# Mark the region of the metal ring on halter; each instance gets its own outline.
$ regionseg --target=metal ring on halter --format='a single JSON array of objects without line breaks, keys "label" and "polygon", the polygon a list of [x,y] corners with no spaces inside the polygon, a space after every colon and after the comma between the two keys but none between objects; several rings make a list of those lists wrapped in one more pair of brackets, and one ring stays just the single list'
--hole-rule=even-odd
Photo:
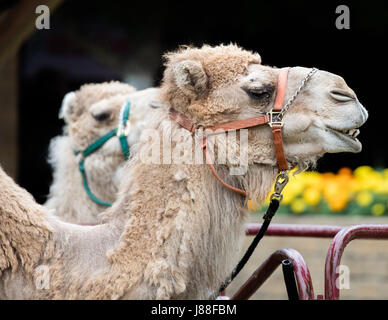
[{"label": "metal ring on halter", "polygon": [[128,136],[130,127],[131,125],[129,116],[130,108],[130,101],[128,100],[123,106],[120,111],[119,117],[119,121],[118,125],[117,134],[118,137],[123,136]]},{"label": "metal ring on halter", "polygon": [[272,194],[271,193],[270,200],[271,201],[275,198],[280,202],[282,201],[283,197],[283,195],[275,192]]},{"label": "metal ring on halter", "polygon": [[274,191],[271,195],[270,198],[271,202],[275,197],[280,203],[282,201],[283,197],[282,192],[289,180],[289,177],[287,171],[282,171],[276,178],[275,182]]},{"label": "metal ring on halter", "polygon": [[271,111],[267,113],[269,115],[270,119],[268,123],[268,124],[272,129],[273,125],[278,125],[282,127],[283,127],[284,123],[283,117],[283,113],[280,111],[275,111],[271,110]]},{"label": "metal ring on halter", "polygon": [[[283,190],[287,184],[289,180],[289,177],[287,172],[286,171],[282,171],[277,177],[275,182],[275,186],[274,189],[275,193],[281,194]],[[283,181],[280,180],[283,179]]]}]

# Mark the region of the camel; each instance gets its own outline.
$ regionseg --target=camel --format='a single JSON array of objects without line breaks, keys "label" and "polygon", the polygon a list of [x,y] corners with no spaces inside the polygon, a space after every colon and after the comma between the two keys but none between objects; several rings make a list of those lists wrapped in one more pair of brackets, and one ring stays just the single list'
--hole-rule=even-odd
[{"label": "camel", "polygon": [[[270,191],[275,178],[279,172],[270,127],[265,125],[248,128],[248,167],[245,173],[238,175],[229,175],[230,163],[218,164],[219,157],[214,157],[214,167],[223,180],[246,191],[247,197],[226,188],[216,179],[206,163],[150,163],[142,159],[151,150],[160,150],[160,160],[170,149],[160,148],[160,140],[151,137],[150,132],[155,132],[166,138],[178,137],[191,144],[192,134],[175,121],[170,121],[170,107],[190,120],[205,127],[255,116],[271,110],[277,90],[277,78],[282,69],[262,65],[260,55],[232,45],[184,47],[165,55],[165,69],[158,99],[164,106],[154,111],[145,131],[149,132],[133,147],[136,151],[123,170],[122,181],[116,202],[104,212],[103,223],[96,226],[81,226],[63,222],[48,212],[46,208],[35,203],[30,195],[0,169],[0,297],[12,299],[206,299],[217,290],[220,284],[227,278],[241,254],[241,244],[245,236],[244,224],[248,215],[246,208],[248,199],[263,200]],[[341,77],[325,71],[318,70],[296,97],[284,117],[283,138],[285,156],[290,167],[296,165],[304,168],[328,152],[361,152],[362,146],[357,137],[359,128],[367,119],[368,113]],[[292,67],[289,72],[285,97],[287,102],[311,69],[302,67]],[[240,144],[236,139],[230,147],[238,149]],[[177,142],[171,142],[172,150]]]},{"label": "camel", "polygon": [[[158,89],[152,88],[136,92],[134,88],[126,84],[113,81],[108,83],[90,84],[83,85],[79,90],[67,94],[63,100],[60,116],[65,122],[64,133],[52,139],[49,149],[49,162],[53,169],[53,181],[45,206],[55,210],[54,214],[60,217],[63,221],[80,224],[96,224],[100,222],[98,214],[105,209],[104,205],[94,202],[88,195],[82,183],[82,177],[78,167],[80,155],[75,155],[73,150],[83,150],[97,139],[117,127],[120,110],[127,101],[131,101],[130,112],[130,128],[127,141],[130,148],[138,140],[142,129],[145,125],[148,112],[152,110],[150,103],[157,95]],[[120,175],[125,159],[118,138],[113,138],[85,159],[85,168],[88,185],[94,195],[105,202],[110,203],[114,202],[120,180]]]}]

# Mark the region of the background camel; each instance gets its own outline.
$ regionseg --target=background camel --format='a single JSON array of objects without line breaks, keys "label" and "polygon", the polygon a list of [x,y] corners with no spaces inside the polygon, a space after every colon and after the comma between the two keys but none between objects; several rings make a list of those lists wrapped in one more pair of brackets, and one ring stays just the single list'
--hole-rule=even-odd
[{"label": "background camel", "polygon": [[[127,141],[130,147],[139,139],[140,133],[147,120],[147,116],[151,109],[150,103],[155,97],[158,89],[149,89],[136,92],[134,88],[126,84],[117,82],[108,83],[92,84],[83,85],[78,91],[69,93],[64,97],[60,115],[65,120],[64,134],[52,139],[49,150],[49,161],[53,169],[53,180],[47,202],[44,204],[49,208],[55,210],[55,214],[65,221],[80,224],[95,224],[99,222],[98,214],[103,211],[106,207],[95,202],[88,196],[82,183],[82,178],[78,167],[79,157],[74,154],[74,150],[83,150],[97,139],[117,127],[120,110],[127,100],[131,100],[130,115],[130,129]],[[120,169],[125,161],[118,138],[112,138],[99,149],[85,159],[85,169],[89,187],[94,195],[103,201],[112,203],[116,198],[120,177]]]},{"label": "background camel", "polygon": [[[213,176],[206,164],[173,163],[169,164],[146,164],[141,158],[153,150],[162,150],[161,159],[168,150],[160,149],[159,139],[143,138],[135,147],[137,151],[124,169],[118,200],[105,214],[105,223],[97,226],[79,226],[61,222],[32,200],[30,196],[0,170],[0,238],[2,242],[0,254],[0,293],[5,298],[103,298],[107,299],[130,298],[169,299],[206,298],[217,289],[229,274],[240,255],[240,246],[244,233],[247,199],[223,187]],[[276,91],[278,69],[261,65],[260,56],[233,45],[216,47],[186,48],[166,55],[166,69],[158,98],[193,121],[208,126],[224,122],[250,117],[271,109]],[[367,113],[341,77],[324,71],[318,71],[298,96],[284,118],[285,124],[283,128],[285,151],[289,163],[304,166],[327,152],[360,152],[362,143],[349,135],[366,121]],[[215,161],[216,170],[227,182],[246,190],[249,199],[263,200],[270,190],[278,170],[274,154],[271,130],[267,125],[249,129],[248,142],[248,171],[242,175],[228,176],[230,164],[220,165]],[[168,107],[156,109],[146,129],[153,129],[163,137],[173,138],[179,136],[185,141],[192,143],[190,134],[176,123],[169,121]],[[290,70],[286,99],[293,94],[310,69],[295,66]],[[236,140],[231,147],[240,148]],[[39,285],[47,279],[47,286]],[[46,277],[41,276],[46,269]]]}]

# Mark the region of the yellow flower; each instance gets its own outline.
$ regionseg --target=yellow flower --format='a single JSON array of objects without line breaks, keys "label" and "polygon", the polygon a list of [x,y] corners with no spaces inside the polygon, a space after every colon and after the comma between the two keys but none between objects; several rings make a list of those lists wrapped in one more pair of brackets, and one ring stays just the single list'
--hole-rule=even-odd
[{"label": "yellow flower", "polygon": [[385,210],[385,206],[384,205],[380,203],[377,203],[372,206],[371,211],[373,215],[378,216],[383,214]]},{"label": "yellow flower", "polygon": [[[349,168],[341,168],[337,174],[330,172],[324,173],[320,173],[312,171],[307,171],[294,176],[295,168],[289,174],[290,181],[283,192],[282,206],[290,206],[290,210],[295,213],[300,213],[305,211],[310,206],[316,206],[320,201],[325,200],[331,211],[340,211],[344,209],[350,200],[355,200],[358,205],[364,207],[371,205],[375,194],[388,195],[388,169],[380,170],[375,170],[369,166],[359,166],[354,172]],[[388,212],[388,204],[373,205],[372,215],[378,215]],[[248,206],[251,211],[258,211],[261,207],[259,204],[249,200]],[[264,203],[269,203],[269,195]]]},{"label": "yellow flower", "polygon": [[319,190],[318,189],[313,187],[308,187],[303,194],[303,198],[307,204],[314,206],[315,205],[319,202],[321,198],[321,194]]},{"label": "yellow flower", "polygon": [[337,197],[330,199],[329,203],[329,208],[333,211],[340,211],[344,209],[346,207],[347,203],[347,196],[345,195],[338,195]]},{"label": "yellow flower", "polygon": [[362,177],[360,182],[363,190],[369,190],[376,191],[380,186],[382,182],[383,181],[381,175],[377,172],[373,171],[366,175],[368,176]]},{"label": "yellow flower", "polygon": [[373,171],[373,169],[369,166],[361,166],[356,169],[355,168],[354,174],[357,178],[361,178],[368,177]]},{"label": "yellow flower", "polygon": [[361,206],[368,206],[372,201],[372,195],[370,191],[365,190],[360,192],[359,192],[356,197],[356,202]]},{"label": "yellow flower", "polygon": [[354,179],[356,178],[352,179],[351,179],[348,184],[349,190],[354,192],[358,192],[360,191],[362,187],[360,182],[359,179]]},{"label": "yellow flower", "polygon": [[377,186],[375,191],[378,193],[384,194],[388,194],[388,180],[386,179],[385,179]]},{"label": "yellow flower", "polygon": [[337,198],[340,192],[345,191],[342,189],[341,191],[341,187],[335,180],[331,180],[331,181],[326,182],[324,186],[323,192],[325,199],[329,202],[333,199]]},{"label": "yellow flower", "polygon": [[294,199],[291,203],[291,208],[293,212],[298,214],[302,212],[306,209],[306,204],[304,200],[299,198],[298,199]]},{"label": "yellow flower", "polygon": [[338,170],[338,174],[347,175],[352,175],[352,171],[351,169],[347,167],[344,167]]},{"label": "yellow flower", "polygon": [[287,186],[285,187],[284,192],[284,193],[289,192],[295,195],[302,193],[305,186],[302,177],[298,177],[296,178],[291,178]]},{"label": "yellow flower", "polygon": [[284,192],[283,195],[283,199],[281,204],[283,205],[287,205],[291,203],[291,201],[295,198],[293,194],[289,192]]},{"label": "yellow flower", "polygon": [[308,172],[304,172],[299,175],[298,178],[300,177],[300,178],[304,183],[304,185],[308,187],[309,186],[319,187],[320,186],[320,182],[322,178],[321,176],[322,175],[317,172],[311,171],[306,171]]}]

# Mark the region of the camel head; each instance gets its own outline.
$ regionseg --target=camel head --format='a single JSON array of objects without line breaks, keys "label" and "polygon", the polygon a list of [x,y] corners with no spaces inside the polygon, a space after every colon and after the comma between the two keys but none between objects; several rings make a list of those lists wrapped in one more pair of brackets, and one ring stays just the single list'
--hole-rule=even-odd
[{"label": "camel head", "polygon": [[[57,215],[67,222],[92,224],[100,222],[98,215],[101,211],[101,205],[107,206],[114,201],[121,181],[121,175],[126,159],[132,152],[132,147],[138,140],[143,127],[147,124],[151,108],[151,102],[158,93],[158,89],[154,88],[138,91],[126,84],[117,82],[93,84],[84,85],[77,91],[68,93],[63,100],[60,116],[65,120],[64,134],[53,139],[50,144],[49,161],[53,169],[53,182],[50,188],[50,193],[46,205],[54,209]],[[128,120],[124,131],[119,123],[123,124],[126,112],[128,112]],[[86,149],[93,152],[81,155],[79,154]],[[84,178],[88,182],[85,188]],[[94,150],[92,146],[98,146]]]},{"label": "camel head", "polygon": [[[250,52],[233,45],[222,45],[215,47],[205,46],[201,48],[184,48],[166,55],[166,68],[162,87],[163,99],[172,107],[196,123],[200,123],[205,127],[227,122],[258,116],[272,109],[277,91],[277,81],[280,69],[273,67],[262,65],[259,54]],[[356,138],[359,133],[358,128],[368,119],[368,113],[358,100],[355,94],[340,76],[319,69],[301,90],[284,116],[283,139],[286,158],[290,164],[305,168],[325,153],[348,152],[361,152],[361,142]],[[276,165],[271,128],[267,125],[249,128],[248,141],[249,165],[258,164]],[[295,92],[311,69],[302,67],[292,67],[289,72],[285,98],[285,104]]]},{"label": "camel head", "polygon": [[[88,146],[99,138],[117,127],[120,110],[125,100],[126,96],[136,90],[128,84],[113,81],[108,83],[88,84],[82,86],[79,90],[69,93],[64,97],[60,113],[60,118],[63,118],[67,126],[67,130],[71,139],[72,146],[76,150],[83,150]],[[112,152],[117,154],[121,153],[120,146],[117,142],[114,147],[110,147]]]}]

